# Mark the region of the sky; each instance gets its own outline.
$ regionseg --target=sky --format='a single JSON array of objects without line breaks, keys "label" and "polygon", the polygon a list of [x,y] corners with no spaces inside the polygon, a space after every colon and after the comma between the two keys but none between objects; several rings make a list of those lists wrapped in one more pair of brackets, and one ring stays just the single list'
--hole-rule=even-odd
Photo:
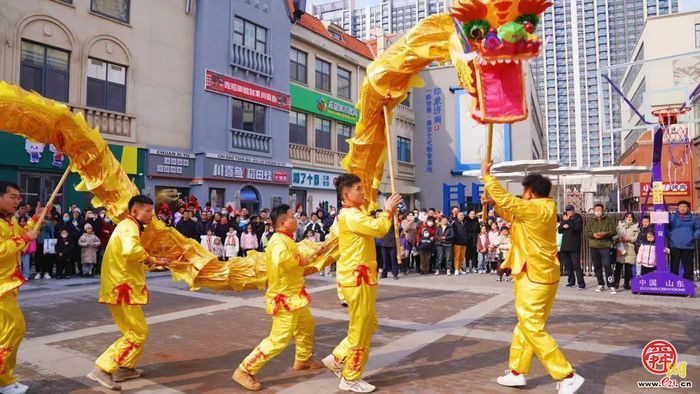
[{"label": "sky", "polygon": [[[681,12],[695,11],[700,10],[700,0],[681,0],[680,9]],[[365,7],[365,6],[379,3],[380,0],[355,0],[356,7]],[[324,3],[328,0],[307,0],[307,12],[310,12],[312,9],[312,4]]]}]

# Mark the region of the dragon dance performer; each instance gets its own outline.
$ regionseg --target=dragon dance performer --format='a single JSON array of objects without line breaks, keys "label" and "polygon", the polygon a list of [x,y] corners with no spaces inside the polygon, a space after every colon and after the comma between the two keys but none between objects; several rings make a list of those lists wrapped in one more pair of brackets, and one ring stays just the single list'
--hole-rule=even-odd
[{"label": "dragon dance performer", "polygon": [[511,268],[514,279],[515,308],[518,321],[513,334],[510,350],[509,369],[505,375],[498,378],[497,383],[504,386],[517,387],[526,386],[525,376],[529,373],[532,357],[536,355],[552,378],[558,382],[557,389],[559,394],[575,393],[584,382],[584,378],[577,374],[567,360],[555,341],[544,329],[556,296],[560,275],[560,266],[557,258],[556,235],[557,210],[555,202],[549,196],[551,189],[551,181],[540,174],[530,174],[522,180],[523,191],[522,198],[518,198],[507,192],[490,172],[493,162],[483,161],[481,165],[483,179],[486,191],[490,198],[487,202],[494,206],[497,213],[507,221],[512,223],[511,230],[512,248],[500,268]]},{"label": "dragon dance performer", "polygon": [[384,210],[379,218],[373,218],[360,209],[366,199],[360,177],[353,174],[343,174],[337,178],[336,187],[340,199],[343,203],[343,208],[338,215],[340,256],[337,262],[337,282],[348,305],[350,321],[348,335],[334,350],[332,354],[323,359],[324,365],[341,379],[338,389],[355,392],[371,392],[375,390],[374,386],[364,381],[362,377],[369,354],[372,336],[377,326],[377,316],[375,308],[377,293],[377,266],[375,246],[375,238],[383,237],[391,228],[391,218],[401,200],[400,194],[393,195],[385,201]]},{"label": "dragon dance performer", "polygon": [[[30,242],[37,238],[38,233],[35,229],[27,231],[20,227],[14,215],[21,201],[20,189],[18,185],[4,181],[0,181],[0,234],[0,394],[23,394],[27,392],[28,387],[18,382],[14,375],[17,354],[19,346],[25,336],[25,320],[17,300],[19,288],[26,281],[20,271],[20,255]],[[35,215],[26,225],[25,229],[32,229],[43,209],[38,207]]]},{"label": "dragon dance performer", "polygon": [[265,255],[268,284],[266,295],[266,312],[272,316],[272,325],[270,333],[240,364],[231,378],[249,391],[260,391],[264,387],[257,381],[256,376],[265,365],[288,347],[290,342],[294,337],[296,355],[293,367],[295,370],[322,369],[323,365],[312,357],[313,353],[315,324],[309,306],[311,299],[305,288],[304,269],[308,262],[301,254],[293,238],[297,228],[297,222],[289,205],[283,204],[272,210],[271,218],[276,230],[266,247]]},{"label": "dragon dance performer", "polygon": [[148,303],[149,296],[146,284],[146,268],[156,265],[165,266],[167,262],[148,255],[141,244],[141,234],[145,226],[151,223],[153,216],[153,201],[145,195],[138,195],[131,198],[128,204],[129,215],[117,225],[107,245],[103,259],[101,275],[100,303],[107,304],[114,320],[122,335],[119,339],[110,346],[96,361],[96,367],[86,376],[92,380],[111,390],[121,390],[118,382],[140,377],[143,371],[135,367],[140,358],[148,332],[147,324],[141,307]]}]

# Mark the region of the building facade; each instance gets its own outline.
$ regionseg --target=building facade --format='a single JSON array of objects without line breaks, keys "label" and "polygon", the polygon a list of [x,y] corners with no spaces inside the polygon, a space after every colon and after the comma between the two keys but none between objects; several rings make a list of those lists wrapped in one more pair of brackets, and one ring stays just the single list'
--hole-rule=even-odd
[{"label": "building facade", "polygon": [[291,164],[289,160],[289,140],[287,131],[291,106],[289,91],[289,64],[288,57],[291,25],[289,3],[284,1],[264,0],[252,2],[228,0],[198,2],[196,13],[194,75],[192,114],[192,151],[184,152],[154,149],[148,157],[159,161],[170,161],[170,173],[160,174],[161,180],[154,188],[155,193],[176,197],[195,196],[201,204],[208,200],[216,209],[231,205],[235,209],[245,208],[254,213],[288,201],[288,191],[292,178]]},{"label": "building facade", "polygon": [[[416,122],[415,171],[424,174],[416,179],[419,190],[417,206],[421,208],[436,208],[447,212],[451,207],[458,206],[464,209],[480,208],[480,199],[484,186],[478,178],[462,176],[464,171],[478,170],[485,150],[486,126],[473,120],[468,111],[471,96],[460,87],[454,68],[450,66],[441,66],[425,70],[420,75],[426,83],[424,88],[414,90],[413,102]],[[542,159],[545,140],[541,111],[531,69],[527,68],[524,72],[528,88],[526,94],[528,104],[529,116],[526,120],[508,125],[494,124],[492,156],[495,163],[513,160]],[[507,187],[518,192],[518,182],[510,182]]]},{"label": "building facade", "polygon": [[[543,106],[547,135],[547,157],[566,166],[594,167],[613,164],[621,152],[621,137],[619,133],[609,135],[600,130],[620,128],[620,101],[611,99],[615,93],[608,84],[599,84],[598,71],[612,65],[626,62],[629,58],[646,18],[657,15],[665,15],[678,12],[678,0],[572,0],[556,2],[544,14],[538,28],[544,43],[541,56],[536,63],[536,79],[539,86],[539,100]],[[619,81],[620,73],[613,73],[613,80]]]},{"label": "building facade", "polygon": [[[90,126],[97,127],[140,190],[147,191],[145,171],[146,146],[161,145],[190,150],[192,77],[192,65],[194,42],[194,17],[192,11],[179,2],[114,0],[106,1],[84,0],[47,0],[25,1],[1,0],[0,8],[0,78],[68,105],[72,112],[82,112]],[[0,158],[0,178],[20,183],[25,202],[47,201],[68,162],[53,146],[47,146],[0,132],[0,144],[7,153]],[[90,195],[75,192],[72,186],[79,183],[78,176],[72,173],[56,203],[64,206],[75,203],[81,206],[89,205]]]},{"label": "building facade", "polygon": [[336,0],[319,4],[314,4],[312,13],[320,19],[337,25],[353,36],[362,40],[366,40],[386,34],[402,33],[410,29],[420,20],[430,15],[447,11],[449,0],[378,0],[377,4],[364,7],[355,7],[355,0]]}]

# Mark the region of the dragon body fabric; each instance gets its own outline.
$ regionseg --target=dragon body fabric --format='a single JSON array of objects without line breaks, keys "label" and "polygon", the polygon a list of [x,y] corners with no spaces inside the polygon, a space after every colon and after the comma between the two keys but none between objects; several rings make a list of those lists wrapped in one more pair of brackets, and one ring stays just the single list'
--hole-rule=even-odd
[{"label": "dragon body fabric", "polygon": [[[64,105],[0,81],[0,130],[25,137],[46,144],[53,144],[71,159],[71,169],[81,176],[82,182],[76,186],[76,190],[93,193],[92,206],[106,208],[108,216],[117,222],[126,217],[128,200],[139,192],[113,155],[97,129],[91,128],[80,114],[74,114]],[[252,288],[262,289],[266,287],[264,254],[252,252],[245,258],[235,258],[223,262],[195,241],[184,237],[176,229],[166,226],[164,222],[154,219],[142,234],[142,246],[151,255],[171,260],[170,269],[174,280],[183,280],[194,290],[203,287],[219,290],[242,290]],[[306,241],[300,244],[301,253],[313,260],[305,274],[316,272],[334,260],[333,249],[317,254],[319,246]],[[337,243],[337,238],[332,236],[326,242],[332,249]]]},{"label": "dragon body fabric", "polygon": [[[521,62],[537,56],[540,46],[539,38],[533,34],[539,14],[552,4],[544,0],[456,0],[448,13],[438,14],[425,18],[368,65],[366,78],[361,85],[357,107],[360,113],[354,137],[350,141],[350,150],[342,164],[345,169],[359,176],[370,197],[365,208],[374,208],[384,170],[387,144],[385,139],[383,107],[387,107],[389,114],[406,96],[410,88],[423,86],[418,73],[433,62],[453,62],[461,84],[473,97],[471,116],[483,123],[501,123],[518,121],[527,117]],[[105,207],[112,220],[118,221],[126,216],[128,200],[139,192],[109,150],[98,130],[90,127],[81,114],[74,114],[64,105],[0,81],[0,130],[23,136],[41,143],[51,144],[70,157],[72,170],[80,174],[82,181],[75,189],[94,194],[92,205]],[[171,260],[170,269],[175,280],[184,281],[193,289],[204,287],[219,290],[263,289],[266,285],[264,254],[251,252],[248,257],[221,262],[198,243],[185,237],[159,220],[154,220],[142,234],[142,243],[148,254]],[[312,262],[305,273],[310,275],[336,260],[338,253],[338,240],[334,234],[327,238],[321,253],[317,244],[301,242],[300,249]]]}]

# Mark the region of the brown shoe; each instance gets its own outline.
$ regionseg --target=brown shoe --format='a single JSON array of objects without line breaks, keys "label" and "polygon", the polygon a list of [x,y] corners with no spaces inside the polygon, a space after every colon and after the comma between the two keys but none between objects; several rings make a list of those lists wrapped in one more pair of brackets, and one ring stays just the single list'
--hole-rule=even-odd
[{"label": "brown shoe", "polygon": [[125,368],[119,368],[113,375],[114,382],[121,382],[126,380],[133,379],[141,377],[143,373],[143,369]]},{"label": "brown shoe", "polygon": [[232,376],[232,379],[246,389],[250,391],[259,391],[263,389],[263,385],[259,383],[254,375],[251,375],[242,370],[239,366]]},{"label": "brown shoe", "polygon": [[305,361],[295,360],[293,367],[294,370],[312,370],[324,368],[324,364],[319,361],[312,358],[310,359]]},{"label": "brown shoe", "polygon": [[96,367],[89,373],[87,375],[88,378],[100,384],[104,387],[111,390],[117,391],[121,391],[121,386],[115,383],[113,379],[112,375]]}]

